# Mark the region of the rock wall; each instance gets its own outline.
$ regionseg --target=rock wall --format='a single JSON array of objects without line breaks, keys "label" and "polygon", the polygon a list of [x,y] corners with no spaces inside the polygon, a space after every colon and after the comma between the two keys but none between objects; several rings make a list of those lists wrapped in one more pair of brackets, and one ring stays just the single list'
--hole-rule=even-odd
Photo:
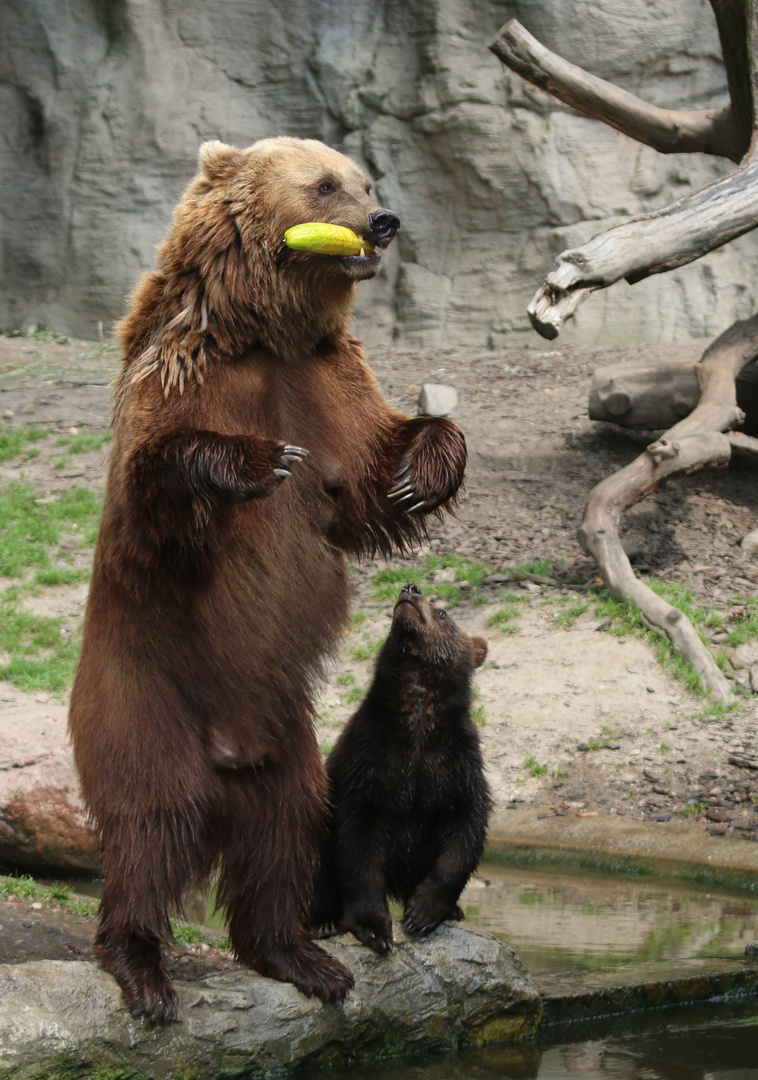
[{"label": "rock wall", "polygon": [[[595,122],[583,119],[506,71],[486,47],[506,18],[517,16],[540,40],[569,59],[655,103],[702,109],[723,103],[727,93],[714,21],[707,0],[359,0],[50,0],[3,0],[0,11],[0,324],[6,330],[39,322],[56,331],[94,338],[102,321],[106,333],[166,228],[175,199],[194,172],[198,144],[211,137],[245,145],[262,136],[280,133],[321,138],[360,160],[375,180],[380,199],[400,215],[404,225],[380,279],[361,288],[356,330],[371,343],[498,346],[540,341],[529,326],[524,309],[559,251],[635,214],[666,204],[726,171],[728,163],[698,155],[664,157]],[[690,266],[631,287],[621,283],[587,301],[561,338],[569,342],[664,341],[712,335],[753,310],[749,289],[758,265],[755,235],[749,235]]]}]

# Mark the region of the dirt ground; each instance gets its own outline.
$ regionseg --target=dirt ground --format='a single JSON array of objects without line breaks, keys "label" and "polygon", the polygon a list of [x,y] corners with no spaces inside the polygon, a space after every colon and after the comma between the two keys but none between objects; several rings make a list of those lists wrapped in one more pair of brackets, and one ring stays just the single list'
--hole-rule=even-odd
[{"label": "dirt ground", "polygon": [[[422,382],[452,384],[460,394],[460,422],[469,446],[467,492],[457,516],[432,525],[430,548],[407,558],[353,567],[355,621],[319,702],[319,741],[328,749],[371,678],[371,656],[388,629],[393,600],[377,596],[377,571],[400,568],[432,598],[455,581],[454,568],[429,568],[429,554],[455,554],[489,568],[483,582],[459,580],[453,616],[467,631],[487,637],[490,656],[476,677],[478,714],[490,781],[498,809],[533,803],[557,814],[609,813],[664,821],[689,814],[712,833],[758,838],[758,771],[730,764],[729,756],[756,755],[757,697],[744,696],[738,708],[725,715],[708,715],[706,702],[660,665],[651,642],[631,632],[619,635],[592,597],[599,584],[593,560],[585,558],[575,538],[589,488],[636,457],[650,438],[586,419],[590,373],[602,364],[700,354],[702,342],[662,349],[608,348],[498,351],[373,352],[371,363],[389,401],[413,414]],[[640,575],[689,584],[699,602],[726,615],[758,593],[758,562],[744,557],[738,541],[758,526],[758,490],[753,463],[742,457],[725,470],[677,478],[629,512],[624,529]],[[12,426],[31,422],[59,432],[107,429],[111,379],[117,369],[117,355],[110,343],[62,342],[40,335],[0,339],[0,421]],[[70,767],[65,740],[66,701],[49,694],[29,694],[0,682],[0,802],[20,783],[60,781]],[[54,438],[38,442],[39,456],[0,463],[0,490],[13,479],[40,486],[51,497],[73,483],[101,491],[107,467],[102,450],[75,455],[62,466]],[[26,601],[29,611],[62,616],[73,633],[83,614],[87,586],[54,587]],[[758,665],[758,640],[732,648],[719,628],[711,636],[729,653],[728,676],[749,689],[751,667]],[[77,565],[86,566],[92,553],[71,537],[62,538]],[[512,569],[537,560],[551,564],[526,578]]]}]

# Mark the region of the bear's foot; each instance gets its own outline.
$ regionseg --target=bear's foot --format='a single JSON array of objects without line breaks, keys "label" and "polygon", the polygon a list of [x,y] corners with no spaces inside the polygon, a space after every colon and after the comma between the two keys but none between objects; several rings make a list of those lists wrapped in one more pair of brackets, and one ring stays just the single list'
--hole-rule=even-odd
[{"label": "bear's foot", "polygon": [[363,913],[356,915],[346,913],[342,923],[342,928],[350,932],[362,943],[381,955],[391,952],[394,946],[391,918],[387,911],[376,913]]},{"label": "bear's foot", "polygon": [[134,1017],[143,1016],[150,1024],[173,1022],[177,1019],[178,1001],[171,979],[164,965],[159,944],[134,937],[115,944],[96,942],[94,951],[107,970],[115,977],[123,992],[127,1006]]},{"label": "bear's foot", "polygon": [[450,904],[449,900],[433,895],[419,893],[411,897],[406,906],[403,918],[403,927],[407,932],[422,935],[427,935],[431,933],[445,920],[461,920],[465,918],[463,911],[458,904]]},{"label": "bear's foot", "polygon": [[353,976],[345,966],[304,936],[284,952],[268,955],[265,960],[250,964],[261,974],[285,982],[290,982],[308,997],[315,996],[326,1002],[341,1000],[354,985]]}]

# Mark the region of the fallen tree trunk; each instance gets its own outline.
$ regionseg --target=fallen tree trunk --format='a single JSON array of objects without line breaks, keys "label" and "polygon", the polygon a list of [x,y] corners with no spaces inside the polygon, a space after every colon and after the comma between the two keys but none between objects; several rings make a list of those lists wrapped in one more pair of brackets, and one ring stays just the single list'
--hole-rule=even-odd
[{"label": "fallen tree trunk", "polygon": [[604,480],[591,491],[578,537],[583,548],[596,559],[603,579],[612,596],[618,600],[628,599],[636,603],[648,621],[665,632],[673,644],[698,672],[705,687],[721,702],[727,703],[732,699],[728,683],[687,617],[656,594],[635,575],[621,542],[619,531],[624,512],[646,495],[657,488],[666,477],[679,472],[689,472],[709,466],[724,467],[731,458],[731,442],[723,432],[742,422],[744,415],[737,403],[736,380],[738,373],[758,355],[758,315],[749,320],[735,323],[709,346],[697,367],[702,389],[697,407],[652,444],[632,463]]}]

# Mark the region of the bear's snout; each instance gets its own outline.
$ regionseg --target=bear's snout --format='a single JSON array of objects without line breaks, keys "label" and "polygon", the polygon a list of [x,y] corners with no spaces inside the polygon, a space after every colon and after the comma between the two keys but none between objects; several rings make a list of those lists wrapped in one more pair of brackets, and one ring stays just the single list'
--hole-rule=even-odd
[{"label": "bear's snout", "polygon": [[369,221],[372,237],[375,241],[381,244],[389,243],[394,237],[400,227],[400,219],[395,213],[387,209],[380,209],[369,214]]}]

